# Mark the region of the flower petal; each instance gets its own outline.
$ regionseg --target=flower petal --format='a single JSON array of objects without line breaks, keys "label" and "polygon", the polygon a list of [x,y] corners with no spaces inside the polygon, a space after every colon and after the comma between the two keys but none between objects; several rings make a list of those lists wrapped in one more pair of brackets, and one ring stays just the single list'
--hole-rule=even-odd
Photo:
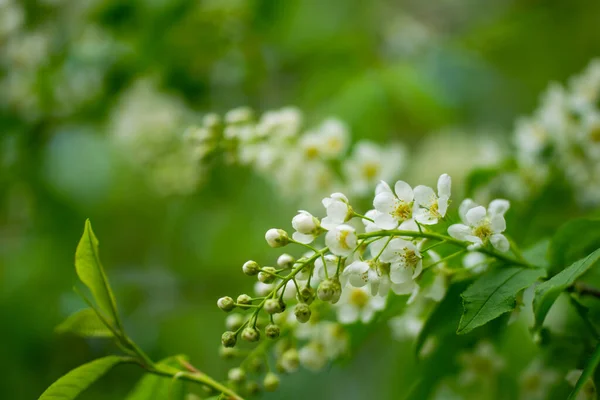
[{"label": "flower petal", "polygon": [[502,234],[495,234],[491,236],[490,241],[495,248],[502,252],[506,252],[510,249],[510,245],[506,237]]},{"label": "flower petal", "polygon": [[455,225],[451,225],[448,229],[448,234],[452,237],[456,239],[465,241],[467,236],[471,235],[472,231],[470,227],[463,224],[453,224]]},{"label": "flower petal", "polygon": [[415,202],[424,207],[429,208],[431,205],[437,198],[433,189],[427,186],[419,185],[414,190],[414,196]]},{"label": "flower petal", "polygon": [[438,202],[438,213],[443,217],[445,216],[448,208],[449,202],[449,197],[444,195],[439,197]]},{"label": "flower petal", "polygon": [[499,233],[503,232],[506,228],[506,222],[503,215],[499,214],[497,214],[492,216],[491,221],[490,220],[492,231],[495,233]]},{"label": "flower petal", "polygon": [[389,214],[394,210],[395,206],[396,200],[394,196],[391,192],[383,192],[375,196],[373,203],[374,208],[378,211],[382,213]]},{"label": "flower petal", "polygon": [[476,206],[478,207],[471,208],[466,214],[466,219],[467,223],[471,226],[476,226],[483,222],[487,214],[486,209],[482,206]]},{"label": "flower petal", "polygon": [[442,174],[439,178],[437,183],[438,195],[439,197],[446,196],[449,198],[451,195],[451,177],[447,174]]},{"label": "flower petal", "polygon": [[377,216],[374,221],[375,225],[381,229],[388,230],[395,229],[398,225],[398,223],[390,214],[386,213],[382,213]]},{"label": "flower petal", "polygon": [[412,189],[410,185],[407,183],[403,181],[397,181],[394,188],[396,196],[401,200],[406,202],[408,203],[412,202],[414,198],[414,194]]},{"label": "flower petal", "polygon": [[438,219],[430,213],[428,209],[422,208],[418,208],[413,212],[413,216],[414,220],[415,220],[421,224],[426,225],[433,225],[437,223]]},{"label": "flower petal", "polygon": [[339,306],[337,313],[339,322],[343,324],[349,324],[353,323],[357,321],[359,317],[359,310],[355,307],[349,304],[343,304]]},{"label": "flower petal", "polygon": [[378,185],[376,186],[375,193],[377,195],[381,193],[388,193],[393,194],[391,189],[389,185],[384,181],[380,181]]},{"label": "flower petal", "polygon": [[392,266],[390,273],[390,278],[393,283],[398,284],[410,281],[412,280],[412,272],[409,268],[401,267],[398,263]]},{"label": "flower petal", "polygon": [[508,200],[500,199],[495,199],[489,204],[488,209],[489,212],[491,216],[496,215],[504,215],[508,210],[510,206],[510,204]]},{"label": "flower petal", "polygon": [[465,201],[464,199],[459,207],[459,215],[463,223],[467,223],[466,214],[469,210],[478,206],[479,205],[472,200],[470,199],[465,199]]},{"label": "flower petal", "polygon": [[305,244],[309,244],[314,241],[315,237],[316,236],[305,234],[303,234],[299,232],[294,232],[292,236],[293,239],[298,242]]}]

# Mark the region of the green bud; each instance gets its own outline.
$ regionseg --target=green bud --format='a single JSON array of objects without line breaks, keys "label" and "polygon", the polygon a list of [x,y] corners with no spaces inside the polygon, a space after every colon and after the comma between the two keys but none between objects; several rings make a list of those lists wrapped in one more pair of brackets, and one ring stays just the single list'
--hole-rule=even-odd
[{"label": "green bud", "polygon": [[218,299],[217,304],[220,309],[226,312],[228,312],[234,309],[235,308],[235,304],[232,298],[227,296]]},{"label": "green bud", "polygon": [[332,304],[335,304],[340,300],[342,292],[342,288],[340,283],[339,280],[334,280],[333,282],[334,292],[332,297],[330,301],[331,301]]},{"label": "green bud", "polygon": [[234,381],[232,382],[239,383],[244,382],[246,378],[246,374],[244,370],[240,368],[234,368],[228,371],[228,376],[229,380]]},{"label": "green bud", "polygon": [[334,282],[330,279],[326,279],[320,283],[317,290],[317,294],[318,298],[322,301],[327,302],[331,301],[334,297],[335,291],[335,286]]},{"label": "green bud", "polygon": [[278,389],[280,382],[280,378],[275,374],[271,372],[270,372],[265,375],[265,377],[263,381],[263,385],[265,390],[271,392],[275,391]]},{"label": "green bud", "polygon": [[258,273],[258,279],[260,282],[267,283],[272,283],[275,279],[275,277],[276,269],[272,267],[264,267],[261,272]]},{"label": "green bud", "polygon": [[242,268],[244,273],[249,276],[253,276],[258,274],[260,272],[260,268],[259,264],[254,261],[250,260],[245,263],[244,264]]},{"label": "green bud", "polygon": [[297,321],[301,323],[305,323],[309,321],[311,316],[311,311],[310,306],[304,303],[298,303],[295,308],[294,311]]},{"label": "green bud", "polygon": [[280,328],[278,325],[274,324],[270,324],[265,327],[265,335],[270,339],[275,339],[279,337],[280,333]]},{"label": "green bud", "polygon": [[222,334],[221,341],[224,347],[229,348],[231,348],[235,346],[237,341],[237,337],[235,332],[229,331],[227,331]]},{"label": "green bud", "polygon": [[281,229],[277,229],[273,228],[268,230],[265,235],[265,238],[268,244],[273,248],[286,246],[289,242],[289,237],[286,231]]},{"label": "green bud", "polygon": [[[245,294],[242,294],[237,297],[237,301],[238,305],[245,306],[243,305],[248,305],[252,304],[252,299],[249,295]],[[248,308],[246,307],[241,307],[244,308]]]},{"label": "green bud", "polygon": [[310,287],[305,287],[299,291],[297,295],[297,300],[302,303],[305,303],[309,305],[313,302],[316,296],[314,289]]},{"label": "green bud", "polygon": [[259,340],[260,338],[260,333],[256,328],[248,326],[242,332],[242,339],[249,342],[255,342]]},{"label": "green bud", "polygon": [[227,360],[235,358],[235,357],[237,354],[237,350],[233,348],[227,347],[221,347],[219,353],[222,358]]},{"label": "green bud", "polygon": [[277,265],[281,268],[290,268],[294,265],[295,259],[291,255],[287,254],[283,253],[285,254],[280,255],[277,260]]},{"label": "green bud", "polygon": [[298,351],[294,348],[290,348],[283,353],[280,360],[279,359],[281,366],[286,372],[290,373],[294,372],[298,369],[299,365],[299,358]]},{"label": "green bud", "polygon": [[269,314],[273,314],[280,313],[285,310],[285,303],[279,299],[269,299],[265,301],[264,310]]}]

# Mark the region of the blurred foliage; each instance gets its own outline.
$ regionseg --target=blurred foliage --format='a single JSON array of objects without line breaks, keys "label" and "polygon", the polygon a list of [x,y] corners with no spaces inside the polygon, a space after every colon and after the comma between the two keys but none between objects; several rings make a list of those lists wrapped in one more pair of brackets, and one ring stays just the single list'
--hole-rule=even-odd
[{"label": "blurred foliage", "polygon": [[[380,143],[399,138],[415,149],[415,155],[437,145],[426,137],[445,126],[454,126],[471,141],[483,127],[503,131],[492,140],[505,144],[515,116],[530,112],[549,80],[563,81],[600,53],[600,2],[589,0],[559,1],[492,0],[483,5],[473,0],[379,2],[347,1],[189,0],[43,0],[15,2],[24,8],[23,30],[40,30],[52,48],[36,68],[33,88],[17,102],[11,100],[7,77],[26,73],[22,66],[2,61],[0,128],[0,315],[5,327],[0,334],[3,345],[0,387],[9,398],[34,399],[63,372],[112,350],[105,341],[55,335],[53,330],[67,315],[83,306],[71,290],[76,280],[72,257],[85,218],[91,218],[101,242],[104,261],[119,300],[128,331],[157,359],[169,354],[187,353],[193,362],[217,376],[223,376],[228,366],[217,357],[223,317],[214,302],[220,295],[244,291],[249,284],[238,271],[245,259],[265,260],[274,255],[263,242],[263,231],[273,226],[287,226],[296,205],[279,197],[268,184],[246,170],[220,165],[209,172],[204,187],[187,197],[159,197],[109,144],[111,114],[121,95],[140,78],[150,77],[161,90],[183,100],[186,107],[197,112],[222,111],[244,104],[260,110],[294,104],[314,121],[332,114],[349,123],[354,138],[369,138]],[[266,398],[399,398],[409,393],[419,371],[431,371],[422,384],[457,370],[452,346],[473,345],[473,337],[451,337],[431,365],[416,366],[410,343],[393,341],[385,328],[368,335],[352,361],[315,376],[307,371],[283,380],[281,392]],[[531,205],[534,212],[514,212],[515,221],[527,214],[532,227],[511,234],[525,241],[549,235],[562,221],[579,212],[567,206],[564,192],[557,190],[551,203]],[[535,349],[523,324],[505,333],[499,342],[509,356],[506,381],[513,383]],[[123,365],[83,395],[84,399],[122,399],[142,372]],[[409,173],[431,180],[441,172],[439,164]],[[511,384],[500,386],[498,398],[511,398]],[[571,348],[587,344],[572,342],[562,352],[573,355]],[[554,392],[554,398],[564,398],[566,385]],[[424,389],[417,387],[414,398],[424,398]],[[88,71],[93,77],[76,78],[81,71]],[[465,173],[470,170],[469,159],[463,159]],[[10,40],[0,35],[0,48]]]}]

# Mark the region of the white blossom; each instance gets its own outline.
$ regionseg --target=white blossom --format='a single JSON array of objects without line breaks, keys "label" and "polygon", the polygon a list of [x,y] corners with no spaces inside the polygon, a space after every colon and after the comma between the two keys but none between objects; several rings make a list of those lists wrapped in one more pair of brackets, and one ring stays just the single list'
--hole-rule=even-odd
[{"label": "white blossom", "polygon": [[354,228],[348,225],[338,225],[326,234],[325,242],[331,252],[336,255],[345,257],[350,255],[353,252],[357,245],[357,237]]},{"label": "white blossom", "polygon": [[374,295],[386,296],[391,286],[391,282],[389,278],[389,272],[383,263],[373,260],[366,261],[356,260],[345,268],[341,276],[341,282],[342,286],[346,286],[348,284],[354,287],[363,287],[367,285],[369,286],[371,295],[376,296]]},{"label": "white blossom", "polygon": [[448,233],[455,239],[471,242],[471,249],[483,246],[489,241],[497,250],[504,252],[508,251],[510,247],[508,240],[502,233],[506,228],[506,224],[504,216],[509,207],[509,201],[497,199],[491,202],[487,210],[482,206],[480,206],[469,199],[464,200],[459,209],[459,213],[463,224],[457,224],[451,225],[448,229]]},{"label": "white blossom", "polygon": [[327,216],[321,220],[321,224],[325,229],[330,230],[341,224],[348,221],[352,216],[353,212],[347,197],[341,193],[333,193],[331,196],[323,199],[322,203],[326,210]]},{"label": "white blossom", "polygon": [[386,299],[382,297],[370,295],[364,287],[345,287],[342,292],[342,295],[336,307],[338,319],[342,324],[350,324],[359,321],[367,323],[373,318],[376,312],[381,310],[385,307]]},{"label": "white blossom", "polygon": [[381,257],[382,262],[390,263],[390,279],[395,284],[402,284],[413,281],[421,274],[423,267],[422,255],[417,247],[413,242],[398,238],[393,238],[382,252]]},{"label": "white blossom", "polygon": [[449,204],[449,200],[451,192],[451,179],[449,175],[444,174],[439,177],[437,186],[438,190],[437,196],[431,187],[421,185],[416,187],[414,190],[415,203],[419,206],[414,209],[414,219],[418,222],[425,225],[430,225],[435,224],[446,215],[447,209]]},{"label": "white blossom", "polygon": [[413,190],[410,185],[403,181],[397,181],[394,187],[394,192],[384,181],[377,187],[373,205],[379,214],[375,216],[374,223],[381,229],[391,230],[397,228],[401,222],[411,219],[413,215],[414,203],[413,205],[414,195]]},{"label": "white blossom", "polygon": [[308,244],[313,242],[316,237],[321,233],[319,220],[307,211],[299,210],[297,215],[292,219],[292,226],[297,231],[292,234],[293,239],[301,243]]}]

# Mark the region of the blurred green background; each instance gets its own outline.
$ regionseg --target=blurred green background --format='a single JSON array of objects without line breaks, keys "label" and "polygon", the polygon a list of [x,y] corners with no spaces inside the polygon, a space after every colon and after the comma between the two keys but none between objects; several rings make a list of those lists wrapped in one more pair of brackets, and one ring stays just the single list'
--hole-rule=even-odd
[{"label": "blurred green background", "polygon": [[[392,1],[142,0],[5,0],[0,3],[0,290],[1,344],[0,391],[10,399],[35,399],[55,379],[75,366],[115,349],[104,341],[56,335],[53,330],[69,313],[84,306],[71,290],[76,281],[72,259],[86,217],[91,219],[101,244],[101,254],[130,334],[155,358],[183,352],[198,366],[215,377],[224,377],[230,364],[219,359],[218,352],[224,317],[215,305],[217,297],[250,291],[252,282],[240,273],[241,264],[249,258],[268,263],[278,254],[264,244],[263,231],[274,226],[287,227],[298,205],[293,199],[282,199],[268,183],[242,168],[218,165],[207,171],[199,188],[186,195],[166,196],[146,182],[143,171],[128,162],[137,154],[114,150],[111,139],[115,130],[137,129],[136,124],[118,115],[125,107],[122,98],[140,80],[151,82],[155,93],[168,95],[174,127],[184,127],[206,112],[222,112],[246,104],[259,111],[290,105],[298,106],[311,124],[331,115],[348,122],[354,139],[369,138],[381,144],[397,138],[408,145],[415,160],[406,178],[421,178],[430,184],[447,167],[466,173],[473,165],[470,143],[485,137],[493,142],[508,144],[515,117],[531,112],[549,81],[564,81],[600,54],[600,2],[592,0],[555,1],[489,0]],[[353,360],[315,375],[307,371],[283,379],[283,389],[268,398],[395,398],[408,392],[414,377],[411,344],[394,342],[382,326],[361,346]],[[122,399],[142,372],[126,365],[117,369],[83,395],[83,399]],[[443,142],[430,139],[448,134],[458,147],[444,151]],[[134,121],[150,112],[142,105],[126,116]],[[518,338],[506,338],[507,346],[520,346]],[[524,362],[522,353],[514,363]]]}]

